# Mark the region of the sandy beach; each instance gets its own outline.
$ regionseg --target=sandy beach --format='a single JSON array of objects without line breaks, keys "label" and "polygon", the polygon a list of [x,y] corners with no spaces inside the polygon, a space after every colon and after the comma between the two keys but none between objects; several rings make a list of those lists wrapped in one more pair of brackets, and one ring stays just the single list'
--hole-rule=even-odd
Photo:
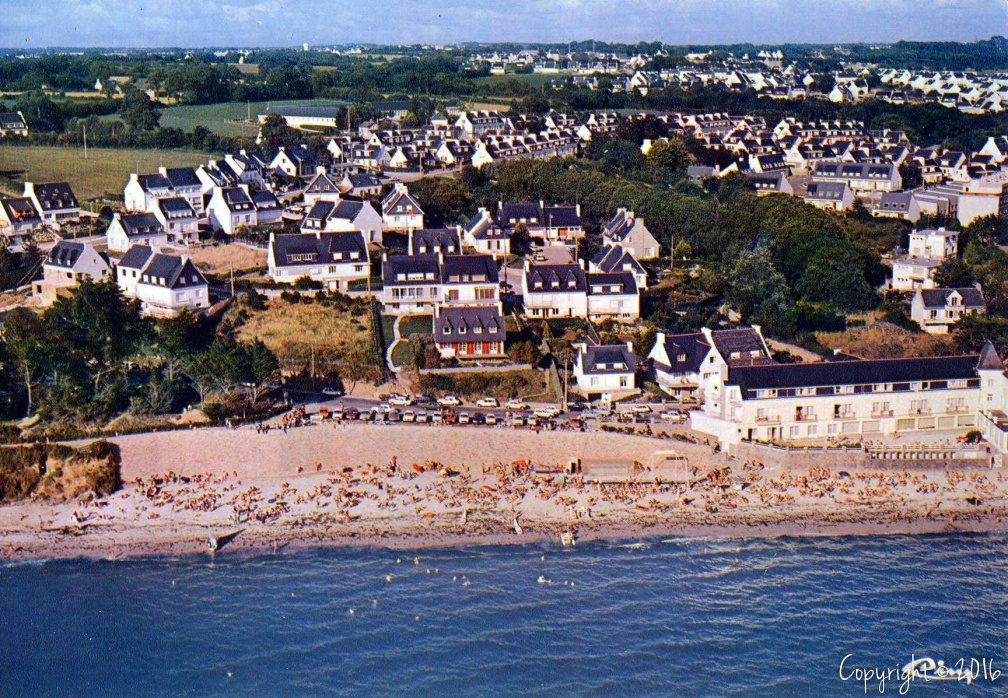
[{"label": "sandy beach", "polygon": [[[102,499],[54,503],[39,501],[0,506],[0,555],[7,559],[205,554],[211,535],[223,541],[216,555],[278,551],[317,545],[362,545],[407,548],[456,545],[546,542],[558,546],[561,532],[573,532],[578,540],[703,535],[723,537],[869,534],[1004,530],[1008,521],[1008,478],[998,470],[914,470],[833,473],[821,468],[779,471],[755,462],[731,461],[702,444],[622,434],[477,428],[320,424],[264,434],[252,426],[130,435],[110,439],[121,448],[123,490]],[[588,463],[637,461],[632,483],[608,484],[590,481],[590,472],[572,475],[551,471],[577,457]],[[671,452],[686,458],[673,467],[655,456]]]}]

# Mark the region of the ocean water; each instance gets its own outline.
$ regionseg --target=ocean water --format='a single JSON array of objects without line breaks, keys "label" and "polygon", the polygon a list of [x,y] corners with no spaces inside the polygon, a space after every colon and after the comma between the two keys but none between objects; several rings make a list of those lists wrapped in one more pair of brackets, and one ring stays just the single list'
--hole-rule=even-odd
[{"label": "ocean water", "polygon": [[[554,545],[416,551],[331,549],[249,557],[222,552],[215,558],[30,562],[0,566],[0,695],[590,695],[745,696],[880,695],[877,679],[864,686],[857,671],[899,669],[914,656],[990,669],[971,683],[918,679],[906,686],[908,695],[1008,696],[1008,536],[976,535],[642,541],[638,543],[586,543],[565,551]],[[882,686],[884,695],[900,695],[900,681],[894,676]]]}]

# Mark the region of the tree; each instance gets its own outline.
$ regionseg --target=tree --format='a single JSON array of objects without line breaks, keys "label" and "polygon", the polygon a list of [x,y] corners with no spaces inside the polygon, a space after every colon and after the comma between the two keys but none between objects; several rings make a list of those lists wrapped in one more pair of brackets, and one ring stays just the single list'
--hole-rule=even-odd
[{"label": "tree", "polygon": [[265,117],[260,127],[260,132],[263,144],[268,145],[271,149],[275,150],[281,146],[289,146],[298,143],[299,139],[298,133],[288,125],[284,117],[275,113],[271,113]]},{"label": "tree", "polygon": [[531,243],[531,239],[527,224],[523,222],[520,222],[514,226],[511,237],[511,249],[513,254],[523,254],[528,251]]},{"label": "tree", "polygon": [[934,273],[934,281],[937,286],[943,288],[964,287],[972,285],[974,280],[972,270],[969,264],[960,258],[956,257],[951,257],[944,260]]},{"label": "tree", "polygon": [[243,346],[247,382],[251,384],[252,388],[250,400],[253,405],[257,403],[259,398],[267,387],[269,382],[274,379],[279,369],[279,362],[276,355],[257,337],[249,344]]},{"label": "tree", "polygon": [[150,131],[157,128],[161,114],[147,94],[134,87],[129,87],[125,94],[119,112],[120,116],[131,132],[144,131]]},{"label": "tree", "polygon": [[785,277],[775,269],[769,249],[762,244],[751,250],[742,252],[728,273],[729,298],[736,306],[745,321],[758,321],[772,334],[786,338],[794,333],[793,305]]},{"label": "tree", "polygon": [[922,168],[916,160],[908,158],[899,166],[898,170],[902,180],[902,188],[905,190],[915,189],[923,184],[923,179]]},{"label": "tree", "polygon": [[681,139],[673,137],[668,140],[660,140],[654,143],[646,157],[647,163],[653,168],[662,168],[674,171],[684,171],[692,161],[692,157]]}]

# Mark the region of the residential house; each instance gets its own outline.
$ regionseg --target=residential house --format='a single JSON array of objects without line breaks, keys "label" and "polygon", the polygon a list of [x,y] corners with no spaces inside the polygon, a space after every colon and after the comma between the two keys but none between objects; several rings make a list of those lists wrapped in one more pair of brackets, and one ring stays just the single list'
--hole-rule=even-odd
[{"label": "residential house", "polygon": [[635,259],[631,253],[620,245],[603,245],[589,261],[588,266],[588,272],[619,273],[617,272],[629,273],[633,275],[637,288],[642,290],[647,288],[647,275],[645,270],[639,262]]},{"label": "residential house", "polygon": [[540,201],[544,224],[544,241],[551,243],[557,242],[566,243],[585,237],[580,212],[580,205],[570,206],[566,205],[552,206],[544,206]]},{"label": "residential house", "polygon": [[619,208],[614,216],[602,229],[602,235],[605,243],[620,245],[629,251],[638,260],[644,260],[658,258],[660,251],[660,247],[657,241],[645,226],[643,219],[635,216],[634,212],[625,208]]},{"label": "residential house", "polygon": [[168,241],[165,229],[161,221],[153,213],[143,213],[121,214],[117,212],[113,216],[106,233],[108,250],[114,252],[125,252],[135,245],[144,245],[156,248],[164,246]]},{"label": "residential house", "polygon": [[588,341],[584,341],[573,345],[576,350],[573,372],[579,391],[591,400],[599,398],[605,402],[610,402],[635,393],[636,359],[632,342],[610,345],[597,345]]},{"label": "residential house", "polygon": [[197,310],[209,307],[209,288],[206,278],[188,257],[161,253],[146,245],[135,245],[126,252],[115,269],[117,282],[124,295],[139,300],[143,314],[162,317],[170,317],[176,315],[184,309]]},{"label": "residential house", "polygon": [[4,112],[0,113],[0,137],[11,136],[17,136],[26,137],[28,134],[28,128],[22,113],[18,112]]},{"label": "residential house", "polygon": [[963,288],[918,288],[911,303],[911,318],[927,332],[935,334],[945,334],[949,332],[949,328],[963,316],[985,312],[986,308],[982,292],[978,288],[967,287]]},{"label": "residential house", "polygon": [[442,255],[440,265],[441,283],[444,303],[471,305],[496,304],[499,300],[499,270],[498,263],[493,256],[486,254],[471,254],[467,255]]},{"label": "residential house", "polygon": [[587,318],[594,322],[599,322],[609,319],[621,322],[631,322],[639,318],[640,313],[639,302],[639,293],[633,274],[628,272],[590,272],[585,275],[587,292],[586,303]]},{"label": "residential house", "polygon": [[941,228],[910,232],[909,255],[894,259],[892,285],[895,290],[910,291],[920,288],[934,288],[933,278],[935,270],[945,259],[956,256],[958,247],[958,233]]},{"label": "residential house", "polygon": [[425,313],[442,304],[444,295],[441,284],[441,261],[445,255],[440,253],[425,252],[406,255],[384,255],[382,263],[383,286],[380,297],[387,313],[398,314]]},{"label": "residential house", "polygon": [[794,195],[794,189],[787,177],[785,172],[779,171],[778,172],[758,173],[753,172],[747,173],[746,177],[751,181],[756,191],[758,196],[774,193],[780,193],[790,195]]},{"label": "residential house", "polygon": [[582,264],[533,264],[526,259],[522,279],[522,291],[525,314],[530,317],[539,318],[578,317],[586,318],[588,314],[586,276]]},{"label": "residential house", "polygon": [[35,209],[39,212],[44,224],[58,226],[65,221],[77,220],[80,216],[80,207],[68,183],[64,182],[38,183],[24,182],[24,196],[31,199]]},{"label": "residential house", "polygon": [[186,197],[176,196],[158,200],[153,208],[152,213],[161,224],[170,242],[187,245],[197,242],[199,237],[198,217]]},{"label": "residential house", "polygon": [[248,185],[226,187],[214,187],[205,207],[210,225],[216,230],[221,230],[229,235],[233,235],[239,227],[251,227],[259,224],[255,205],[252,200]]},{"label": "residential house", "polygon": [[383,224],[382,218],[367,201],[344,199],[339,201],[319,200],[312,206],[302,223],[301,231],[307,233],[321,231],[328,232],[361,231],[369,243],[381,244]]},{"label": "residential house", "polygon": [[172,188],[172,196],[181,197],[187,201],[195,213],[203,214],[203,197],[204,189],[201,181],[194,168],[190,167],[181,167],[179,168],[159,168],[159,173],[168,180]]},{"label": "residential house", "polygon": [[14,198],[0,198],[0,235],[10,251],[16,253],[23,251],[23,245],[26,237],[42,226],[42,220],[31,199],[27,197],[18,197]]},{"label": "residential house", "polygon": [[854,193],[871,192],[898,191],[902,186],[902,179],[896,166],[891,163],[849,162],[838,162],[822,161],[814,164],[810,173],[811,182],[845,183]]},{"label": "residential house", "polygon": [[664,391],[676,397],[695,397],[713,375],[724,372],[730,366],[748,366],[772,363],[772,356],[758,325],[746,328],[715,330],[704,328],[701,332],[669,335],[663,332],[657,332],[655,343],[649,354],[657,382]]},{"label": "residential house", "polygon": [[409,231],[408,240],[408,255],[436,254],[452,255],[461,253],[461,242],[458,228],[440,228],[438,229],[413,229]]},{"label": "residential house", "polygon": [[50,250],[43,260],[43,279],[33,282],[33,294],[41,297],[43,304],[50,304],[55,300],[60,290],[74,287],[83,279],[99,282],[106,280],[110,274],[110,267],[106,258],[95,250],[90,243],[59,240]]},{"label": "residential house", "polygon": [[296,145],[291,147],[280,146],[275,156],[268,166],[270,170],[282,172],[292,178],[310,178],[315,174],[318,163],[304,145]]},{"label": "residential house", "polygon": [[506,336],[501,303],[496,304],[477,306],[436,306],[434,310],[433,327],[433,335],[434,341],[442,357],[464,360],[491,359],[505,359],[505,340]]},{"label": "residential house", "polygon": [[301,277],[307,277],[323,284],[331,290],[346,291],[351,282],[368,279],[370,275],[370,260],[365,237],[360,231],[326,232],[317,231],[313,234],[278,235],[271,232],[267,259],[269,276],[276,282],[292,284]]},{"label": "residential house", "polygon": [[319,166],[315,176],[308,184],[303,191],[303,200],[305,207],[309,208],[320,200],[324,200],[338,202],[341,197],[341,192],[338,184],[331,179],[323,166]]},{"label": "residential house", "polygon": [[853,207],[854,199],[854,193],[845,182],[809,182],[804,197],[805,202],[821,209],[837,211],[846,211]]},{"label": "residential house", "polygon": [[144,174],[131,173],[130,178],[124,189],[124,205],[127,211],[140,212],[150,211],[158,199],[174,196],[174,188],[170,180],[164,174],[158,173]]},{"label": "residential house", "polygon": [[364,197],[380,195],[382,186],[380,181],[376,175],[364,173],[358,174],[347,173],[339,185],[342,193],[356,197]]},{"label": "residential house", "polygon": [[495,259],[505,257],[510,254],[510,235],[502,229],[486,209],[481,207],[464,231],[463,240],[466,244],[471,246],[479,253],[492,255]]},{"label": "residential house", "polygon": [[256,226],[263,226],[275,225],[282,222],[283,206],[277,198],[272,192],[265,190],[254,190],[250,194],[256,213]]},{"label": "residential house", "polygon": [[391,230],[410,231],[416,229],[422,229],[424,225],[424,213],[418,202],[409,192],[405,184],[397,182],[389,193],[382,201],[382,219],[385,228]]},{"label": "residential house", "polygon": [[906,220],[916,223],[921,217],[921,207],[913,192],[883,192],[879,200],[872,205],[871,211],[873,216]]}]

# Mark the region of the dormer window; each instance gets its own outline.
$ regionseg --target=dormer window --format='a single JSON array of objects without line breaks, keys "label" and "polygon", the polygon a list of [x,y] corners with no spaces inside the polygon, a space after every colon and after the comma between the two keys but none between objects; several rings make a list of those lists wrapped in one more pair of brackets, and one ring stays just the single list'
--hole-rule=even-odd
[{"label": "dormer window", "polygon": [[466,334],[466,330],[465,326],[460,326],[459,330],[458,328],[458,332],[461,336],[462,335]]},{"label": "dormer window", "polygon": [[681,363],[686,361],[687,360],[687,356],[685,353],[681,353],[676,356],[676,361]]}]

